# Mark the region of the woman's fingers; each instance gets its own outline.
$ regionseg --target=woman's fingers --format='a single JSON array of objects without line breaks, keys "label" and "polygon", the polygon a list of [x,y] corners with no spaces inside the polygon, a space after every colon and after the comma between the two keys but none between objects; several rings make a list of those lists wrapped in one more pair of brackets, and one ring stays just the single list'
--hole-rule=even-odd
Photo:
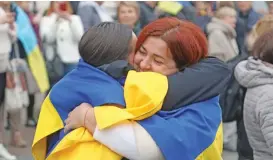
[{"label": "woman's fingers", "polygon": [[68,117],[70,117],[73,111],[71,111],[68,115]]},{"label": "woman's fingers", "polygon": [[70,130],[69,127],[70,127],[69,124],[66,124],[64,128],[64,133],[66,133]]},{"label": "woman's fingers", "polygon": [[64,122],[66,123],[64,124],[68,124],[70,120],[68,117]]},{"label": "woman's fingers", "polygon": [[68,124],[67,122],[64,128],[64,132],[66,133],[75,128],[73,123],[68,122]]}]

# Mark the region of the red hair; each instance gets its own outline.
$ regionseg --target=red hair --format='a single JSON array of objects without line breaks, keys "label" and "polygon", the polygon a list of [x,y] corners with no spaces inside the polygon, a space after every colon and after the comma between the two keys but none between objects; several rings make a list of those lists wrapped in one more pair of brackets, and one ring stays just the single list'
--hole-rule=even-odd
[{"label": "red hair", "polygon": [[138,37],[138,40],[136,44],[136,53],[144,42],[149,36],[159,37],[166,42],[169,48],[173,58],[178,68],[181,69],[188,66],[196,63],[200,60],[204,58],[208,55],[208,48],[207,39],[205,35],[201,29],[196,25],[188,21],[182,20],[172,17],[168,17],[159,19],[149,24],[145,27],[143,29]]},{"label": "red hair", "polygon": [[[54,3],[55,5],[56,1],[51,1],[49,7],[46,12],[45,14],[46,16],[50,16],[54,11]],[[67,7],[67,11],[71,14],[73,14],[73,10],[70,2],[68,1],[65,2],[65,3]]]}]

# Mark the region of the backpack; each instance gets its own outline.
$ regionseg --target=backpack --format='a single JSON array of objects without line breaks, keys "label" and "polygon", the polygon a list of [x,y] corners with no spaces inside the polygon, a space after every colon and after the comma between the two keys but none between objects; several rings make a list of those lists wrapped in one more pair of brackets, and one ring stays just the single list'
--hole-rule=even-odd
[{"label": "backpack", "polygon": [[[220,105],[222,109],[222,114],[223,122],[230,122],[235,120],[242,116],[243,111],[242,113],[243,107],[245,94],[246,92],[246,88],[245,88],[239,84],[234,75],[233,73],[231,77],[231,78],[226,88],[220,96]],[[234,70],[237,64],[243,60],[247,59],[248,55],[244,53],[242,53],[227,62],[228,66],[232,71],[234,74]]]}]

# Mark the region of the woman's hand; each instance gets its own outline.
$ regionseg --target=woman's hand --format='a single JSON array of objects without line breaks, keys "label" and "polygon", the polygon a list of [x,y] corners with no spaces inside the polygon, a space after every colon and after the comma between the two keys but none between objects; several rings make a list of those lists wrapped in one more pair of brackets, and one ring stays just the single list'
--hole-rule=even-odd
[{"label": "woman's hand", "polygon": [[9,12],[7,12],[6,15],[1,16],[0,21],[1,24],[6,24],[4,23],[13,24],[15,20],[15,13]]},{"label": "woman's hand", "polygon": [[81,105],[77,106],[74,110],[69,113],[68,117],[65,121],[65,125],[64,129],[65,133],[72,129],[80,128],[81,127],[85,127],[85,121],[87,117],[90,117],[90,115],[86,115],[89,113],[87,112],[93,112],[93,108],[90,104],[86,103],[82,103]]}]

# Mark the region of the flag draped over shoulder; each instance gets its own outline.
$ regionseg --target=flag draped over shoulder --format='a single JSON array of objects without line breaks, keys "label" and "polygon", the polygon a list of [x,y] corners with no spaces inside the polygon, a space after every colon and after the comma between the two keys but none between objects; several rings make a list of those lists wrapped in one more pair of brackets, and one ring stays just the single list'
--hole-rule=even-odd
[{"label": "flag draped over shoulder", "polygon": [[222,160],[223,142],[223,135],[221,113],[221,109],[219,105],[219,98],[218,96],[211,99],[197,103],[192,104],[172,111],[160,111],[155,115],[147,119],[138,122],[151,136],[156,143],[160,149],[166,160],[195,160]]},{"label": "flag draped over shoulder", "polygon": [[[170,111],[159,111],[148,119],[137,121],[151,136],[163,154],[166,160],[207,160],[222,160],[223,142],[222,115],[221,109],[219,103],[219,96],[217,96],[200,102],[185,106],[181,105],[178,109]],[[106,110],[102,111],[105,108],[95,108],[95,112],[98,129],[103,129],[108,126],[109,116],[111,112]],[[181,94],[181,90],[176,90],[176,93],[170,90],[173,86],[178,84],[174,81],[169,81],[169,90],[172,94],[172,96],[179,96],[176,98],[172,97],[176,102],[171,103],[177,105],[181,104],[181,99],[178,98]],[[122,77],[122,75],[116,76],[118,72],[113,69],[118,68],[122,68],[121,62],[110,65],[108,70],[107,68],[103,69],[108,73],[116,77]],[[169,99],[168,94],[165,99]],[[116,119],[112,115],[111,118]],[[150,85],[150,82],[146,83]],[[187,90],[183,91],[187,93]]]},{"label": "flag draped over shoulder", "polygon": [[[156,73],[149,74],[144,72],[138,73],[134,71],[130,71],[127,77],[124,88],[120,83],[108,75],[104,72],[85,63],[81,59],[77,68],[72,71],[53,87],[49,95],[45,100],[42,106],[38,123],[33,143],[32,150],[33,156],[35,160],[73,160],[78,159],[83,160],[88,159],[97,160],[118,160],[122,157],[115,153],[93,139],[92,135],[85,128],[78,128],[65,135],[63,131],[64,125],[64,120],[68,117],[68,113],[81,103],[85,102],[95,106],[95,112],[107,117],[99,122],[102,128],[109,127],[120,122],[125,122],[130,119],[136,120],[146,118],[154,114],[161,109],[162,104],[168,89],[168,83],[166,77]],[[121,109],[116,107],[102,106],[104,104],[117,104],[123,106],[127,106],[127,108]]]},{"label": "flag draped over shoulder", "polygon": [[14,3],[11,4],[15,6],[16,17],[17,37],[21,42],[26,53],[30,68],[35,79],[41,92],[44,92],[48,90],[49,86],[48,76],[46,71],[45,62],[40,50],[36,36],[28,17],[26,13],[19,7]]}]

